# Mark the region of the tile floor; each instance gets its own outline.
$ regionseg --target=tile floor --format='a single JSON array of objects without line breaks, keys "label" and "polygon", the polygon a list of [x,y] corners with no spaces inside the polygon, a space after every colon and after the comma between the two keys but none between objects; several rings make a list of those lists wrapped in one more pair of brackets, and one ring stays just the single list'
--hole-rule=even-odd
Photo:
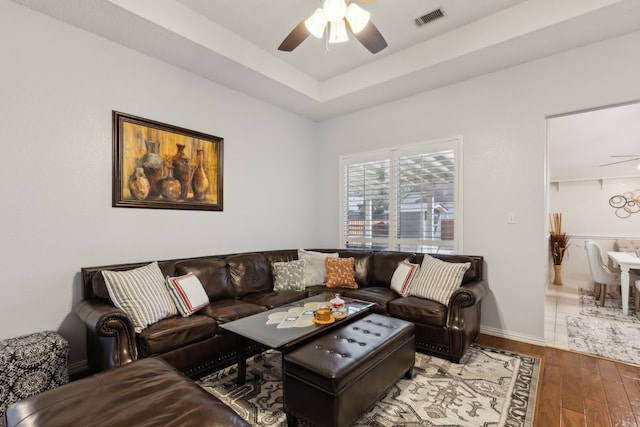
[{"label": "tile floor", "polygon": [[560,286],[548,285],[545,300],[545,343],[549,346],[564,349],[569,349],[568,342],[566,320],[567,316],[579,315],[579,289],[565,286]]}]

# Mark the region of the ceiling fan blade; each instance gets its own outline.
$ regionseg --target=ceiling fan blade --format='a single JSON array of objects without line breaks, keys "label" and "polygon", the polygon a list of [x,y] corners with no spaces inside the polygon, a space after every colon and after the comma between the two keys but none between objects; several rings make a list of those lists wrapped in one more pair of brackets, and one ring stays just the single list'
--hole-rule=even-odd
[{"label": "ceiling fan blade", "polygon": [[[617,164],[635,161],[640,160],[640,157],[624,160],[619,161],[605,164],[600,165],[600,167],[608,166]],[[610,156],[613,157],[623,157],[623,156]]]},{"label": "ceiling fan blade", "polygon": [[363,30],[358,33],[353,35],[360,41],[360,43],[364,46],[372,53],[375,54],[387,47],[387,43],[382,35],[374,24],[370,20]]},{"label": "ceiling fan blade", "polygon": [[283,51],[290,52],[300,45],[310,34],[305,25],[305,20],[301,21],[287,36],[283,41],[278,48],[278,50]]}]

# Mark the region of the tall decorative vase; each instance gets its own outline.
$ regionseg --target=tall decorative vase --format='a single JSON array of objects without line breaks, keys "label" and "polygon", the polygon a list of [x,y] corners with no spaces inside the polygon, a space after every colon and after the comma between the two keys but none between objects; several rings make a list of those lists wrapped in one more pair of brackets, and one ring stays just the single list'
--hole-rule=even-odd
[{"label": "tall decorative vase", "polygon": [[186,199],[188,193],[191,175],[190,160],[184,153],[185,145],[181,144],[176,144],[177,148],[177,153],[172,158],[173,176],[180,182],[181,190],[179,197],[182,200]]},{"label": "tall decorative vase", "polygon": [[197,168],[194,173],[191,183],[193,194],[194,199],[198,201],[203,201],[206,197],[206,192],[209,186],[209,182],[204,169],[204,150],[197,150],[197,160],[198,164]]},{"label": "tall decorative vase", "polygon": [[554,278],[553,285],[558,285],[558,286],[562,285],[562,277],[561,273],[562,271],[562,267],[563,266],[554,264],[553,266],[554,270]]},{"label": "tall decorative vase", "polygon": [[161,194],[157,185],[162,177],[163,167],[163,160],[159,153],[159,142],[148,140],[146,140],[145,143],[147,151],[143,157],[141,163],[150,185],[150,189],[148,198],[152,199],[157,198]]}]

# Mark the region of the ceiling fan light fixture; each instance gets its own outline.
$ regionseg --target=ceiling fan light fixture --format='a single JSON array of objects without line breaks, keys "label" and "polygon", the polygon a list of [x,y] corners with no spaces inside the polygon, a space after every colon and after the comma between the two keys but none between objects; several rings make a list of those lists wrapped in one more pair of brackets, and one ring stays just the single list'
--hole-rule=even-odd
[{"label": "ceiling fan light fixture", "polygon": [[343,20],[336,22],[330,22],[330,26],[329,37],[328,42],[333,44],[338,43],[347,42],[348,38],[345,21]]},{"label": "ceiling fan light fixture", "polygon": [[370,19],[370,13],[366,11],[360,7],[355,3],[350,3],[346,11],[345,17],[349,23],[351,29],[354,34],[357,34],[363,30],[368,23]]},{"label": "ceiling fan light fixture", "polygon": [[327,20],[333,23],[338,22],[344,19],[347,10],[347,6],[344,0],[325,0],[323,4],[323,10]]},{"label": "ceiling fan light fixture", "polygon": [[317,8],[313,15],[306,20],[305,21],[305,26],[310,33],[315,37],[321,39],[324,35],[326,26],[328,21],[324,12],[322,8]]}]

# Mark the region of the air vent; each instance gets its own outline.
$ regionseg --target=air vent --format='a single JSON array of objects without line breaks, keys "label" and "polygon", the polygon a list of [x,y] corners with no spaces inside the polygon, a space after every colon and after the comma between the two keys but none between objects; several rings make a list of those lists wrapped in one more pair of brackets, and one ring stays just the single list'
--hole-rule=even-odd
[{"label": "air vent", "polygon": [[432,11],[422,16],[417,18],[414,20],[415,24],[419,27],[421,27],[427,24],[445,16],[442,10],[443,9],[438,8],[438,9]]}]

